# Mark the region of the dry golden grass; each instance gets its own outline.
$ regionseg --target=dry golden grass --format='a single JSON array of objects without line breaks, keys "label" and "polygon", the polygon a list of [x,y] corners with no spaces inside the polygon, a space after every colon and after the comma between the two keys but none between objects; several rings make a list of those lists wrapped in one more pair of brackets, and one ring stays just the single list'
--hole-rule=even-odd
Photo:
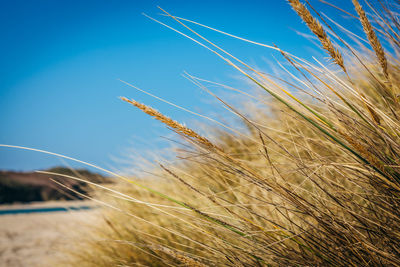
[{"label": "dry golden grass", "polygon": [[388,73],[387,68],[388,68],[386,56],[381,44],[373,29],[373,28],[368,19],[362,7],[357,0],[353,0],[354,5],[357,12],[359,16],[364,30],[372,47],[375,52],[379,62],[382,68],[382,71],[386,78],[387,80],[388,78]]},{"label": "dry golden grass", "polygon": [[322,26],[317,19],[315,19],[306,7],[298,0],[288,0],[292,7],[307,25],[310,30],[317,36],[323,47],[328,53],[336,64],[340,66],[345,73],[346,69],[344,63],[343,58],[339,50],[335,48]]},{"label": "dry golden grass", "polygon": [[[220,123],[224,128],[209,127],[207,138],[145,105],[132,100],[123,99],[161,122],[180,135],[182,142],[173,153],[177,160],[164,159],[148,169],[151,174],[143,178],[122,179],[110,188],[103,187],[92,197],[106,206],[98,224],[91,226],[85,239],[77,244],[72,262],[81,266],[293,266],[400,266],[400,158],[400,142],[399,107],[395,90],[400,83],[398,56],[400,40],[395,38],[400,30],[396,15],[388,5],[380,8],[380,26],[392,54],[385,52],[365,12],[357,1],[353,1],[361,23],[380,64],[376,67],[373,59],[358,60],[369,56],[355,54],[346,61],[355,63],[345,67],[342,54],[333,44],[322,26],[300,1],[290,0],[290,4],[320,41],[322,46],[343,72],[334,72],[319,62],[312,64],[278,49],[291,67],[292,78],[274,78],[250,68],[184,24],[191,21],[173,17],[198,37],[214,47],[212,51],[251,81],[260,91],[251,94],[236,90],[240,97],[251,96],[241,109],[217,98],[239,121],[230,125]],[[205,89],[208,83],[189,76],[198,85]]]}]

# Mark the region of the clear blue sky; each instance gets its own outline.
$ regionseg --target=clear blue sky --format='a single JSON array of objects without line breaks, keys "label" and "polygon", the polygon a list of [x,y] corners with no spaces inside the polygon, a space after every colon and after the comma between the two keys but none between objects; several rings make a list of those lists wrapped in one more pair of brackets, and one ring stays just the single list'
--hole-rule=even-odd
[{"label": "clear blue sky", "polygon": [[[158,15],[157,4],[175,15],[191,19],[243,37],[268,44],[276,44],[288,51],[307,57],[313,44],[295,33],[294,29],[309,33],[285,0],[212,1],[200,0],[183,1],[165,0],[115,0],[111,1],[93,0],[78,1],[73,0],[0,1],[0,27],[1,35],[0,50],[0,143],[32,147],[64,154],[107,167],[117,165],[111,157],[122,157],[131,146],[137,149],[156,148],[162,145],[159,136],[169,134],[161,125],[127,104],[120,101],[119,96],[131,97],[156,107],[165,113],[190,125],[196,118],[161,103],[121,83],[118,79],[124,80],[183,106],[203,111],[208,97],[181,75],[184,70],[203,78],[233,84],[232,76],[238,74],[209,51],[140,15],[144,12],[175,27],[179,27],[173,20]],[[58,159],[37,153],[0,148],[0,169],[28,170],[45,168],[61,164]],[[195,28],[243,59],[263,67],[268,68],[263,58],[271,59],[272,50],[262,49],[203,29]],[[327,14],[338,12],[331,8],[322,6]],[[322,5],[312,1],[318,8]]]}]

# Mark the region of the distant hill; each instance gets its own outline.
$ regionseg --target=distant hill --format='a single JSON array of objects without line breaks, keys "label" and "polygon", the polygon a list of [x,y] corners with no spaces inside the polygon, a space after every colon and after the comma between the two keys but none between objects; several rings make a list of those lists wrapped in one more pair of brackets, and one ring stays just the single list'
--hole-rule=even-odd
[{"label": "distant hill", "polygon": [[[56,180],[70,188],[84,194],[90,192],[90,188],[86,183],[55,175],[50,175],[31,172],[0,171],[0,204],[16,203],[17,202],[21,203],[37,201],[60,200],[70,200],[83,199],[83,197],[71,191],[66,189],[50,180],[50,178]],[[59,173],[81,178],[96,183],[109,183],[113,180],[111,179],[83,169],[72,170],[64,167],[58,167],[46,170],[50,172]]]}]

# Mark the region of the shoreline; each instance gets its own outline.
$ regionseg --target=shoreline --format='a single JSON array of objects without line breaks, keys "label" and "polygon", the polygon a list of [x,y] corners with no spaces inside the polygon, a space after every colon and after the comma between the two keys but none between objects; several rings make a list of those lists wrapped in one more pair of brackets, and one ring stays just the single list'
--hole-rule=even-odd
[{"label": "shoreline", "polygon": [[38,213],[61,212],[78,211],[85,210],[89,210],[99,207],[91,201],[50,201],[48,202],[39,202],[11,204],[4,205],[0,205],[0,216],[15,214],[25,214]]}]

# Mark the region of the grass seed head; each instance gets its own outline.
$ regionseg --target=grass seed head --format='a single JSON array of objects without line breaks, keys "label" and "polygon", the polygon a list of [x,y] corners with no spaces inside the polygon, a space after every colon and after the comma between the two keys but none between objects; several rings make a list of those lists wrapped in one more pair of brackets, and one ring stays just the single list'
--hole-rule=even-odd
[{"label": "grass seed head", "polygon": [[215,148],[215,146],[207,139],[196,133],[196,132],[189,128],[170,118],[164,115],[158,111],[151,107],[144,104],[138,102],[132,99],[128,99],[124,97],[121,97],[121,101],[122,100],[129,103],[143,111],[145,113],[151,116],[157,120],[163,123],[169,127],[173,129],[180,134],[189,137],[206,146],[207,147],[211,148]]},{"label": "grass seed head", "polygon": [[317,36],[321,43],[323,48],[326,50],[336,64],[341,67],[344,72],[348,72],[345,67],[343,58],[339,50],[335,48],[332,42],[321,25],[318,20],[314,18],[306,7],[298,0],[288,0],[292,7],[307,25],[310,30]]}]

